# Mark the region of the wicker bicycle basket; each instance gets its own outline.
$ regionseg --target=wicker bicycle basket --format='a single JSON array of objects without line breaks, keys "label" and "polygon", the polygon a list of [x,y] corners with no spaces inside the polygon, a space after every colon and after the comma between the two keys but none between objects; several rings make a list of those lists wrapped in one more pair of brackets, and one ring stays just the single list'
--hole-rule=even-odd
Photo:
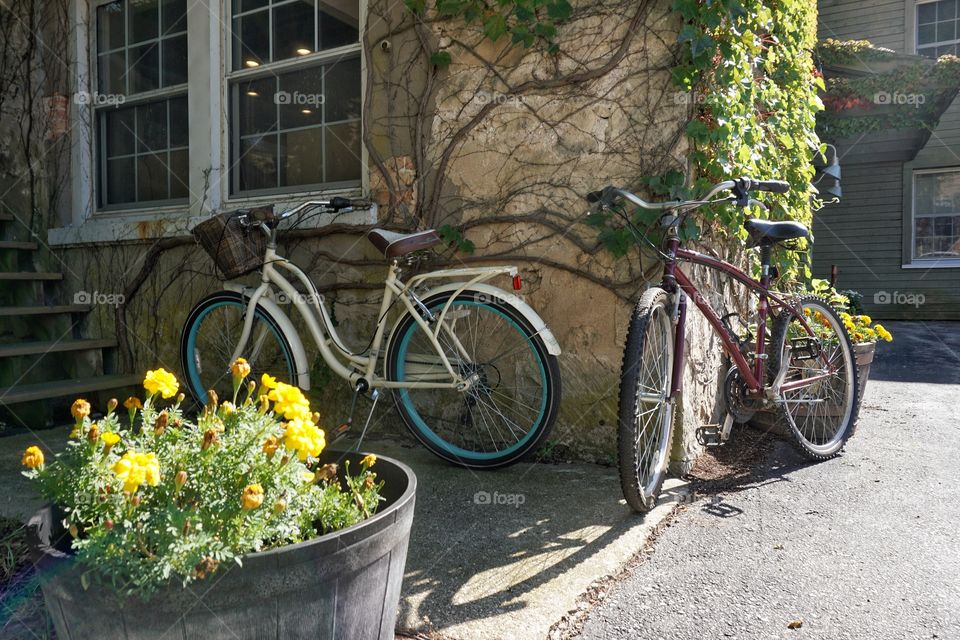
[{"label": "wicker bicycle basket", "polygon": [[262,266],[266,242],[266,236],[257,228],[245,228],[240,222],[240,215],[246,213],[256,213],[261,210],[223,212],[195,226],[191,231],[213,260],[223,279],[233,279],[256,270]]}]

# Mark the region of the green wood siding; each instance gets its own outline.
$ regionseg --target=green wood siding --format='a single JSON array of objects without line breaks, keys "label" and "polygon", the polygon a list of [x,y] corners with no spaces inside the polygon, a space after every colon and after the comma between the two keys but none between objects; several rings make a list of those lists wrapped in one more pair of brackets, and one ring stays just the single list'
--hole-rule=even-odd
[{"label": "green wood siding", "polygon": [[818,37],[822,39],[831,38],[842,40],[868,40],[876,45],[903,52],[905,48],[906,0],[824,0],[819,3]]},{"label": "green wood siding", "polygon": [[[906,269],[902,267],[903,230],[902,219],[905,166],[899,162],[877,162],[868,164],[844,165],[842,183],[844,194],[841,203],[828,206],[815,217],[814,226],[813,272],[816,278],[829,278],[832,264],[839,267],[838,288],[853,289],[864,294],[864,305],[867,313],[880,319],[960,319],[960,268]],[[891,303],[879,304],[885,293],[891,299]],[[909,301],[919,301],[921,295],[924,303],[917,306]]]}]

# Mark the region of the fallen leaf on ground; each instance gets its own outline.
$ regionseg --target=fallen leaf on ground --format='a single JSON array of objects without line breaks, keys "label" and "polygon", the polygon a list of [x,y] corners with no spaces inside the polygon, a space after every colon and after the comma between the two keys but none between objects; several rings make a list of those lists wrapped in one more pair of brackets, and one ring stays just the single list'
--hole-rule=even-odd
[{"label": "fallen leaf on ground", "polygon": [[792,620],[787,624],[787,628],[792,629],[797,629],[801,628],[803,624],[801,620]]}]

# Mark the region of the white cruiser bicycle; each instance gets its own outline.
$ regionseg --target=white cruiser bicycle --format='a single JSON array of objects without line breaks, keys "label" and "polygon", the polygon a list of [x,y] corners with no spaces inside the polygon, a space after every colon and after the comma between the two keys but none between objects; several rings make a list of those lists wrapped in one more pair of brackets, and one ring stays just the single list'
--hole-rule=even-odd
[{"label": "white cruiser bicycle", "polygon": [[[418,253],[443,242],[433,229],[406,235],[374,228],[367,237],[389,261],[384,291],[372,338],[365,350],[353,351],[337,333],[323,298],[307,274],[277,253],[278,227],[282,221],[307,211],[339,213],[372,206],[365,201],[334,198],[328,201],[310,201],[277,216],[270,209],[222,214],[220,241],[231,232],[248,247],[264,247],[254,265],[261,270],[261,283],[255,288],[227,281],[222,290],[203,299],[190,311],[181,340],[181,357],[187,386],[196,401],[206,405],[210,389],[223,398],[231,396],[230,362],[245,356],[257,378],[264,372],[307,390],[311,389],[311,363],[295,325],[277,303],[289,301],[299,314],[329,370],[349,382],[357,395],[369,392],[375,404],[381,390],[390,390],[403,421],[428,450],[453,463],[472,468],[490,468],[509,464],[536,450],[548,436],[557,415],[560,396],[559,344],[540,316],[517,295],[486,283],[497,276],[512,276],[515,290],[521,286],[516,266],[468,267],[427,272],[402,279]],[[225,272],[219,250],[203,244]],[[261,233],[259,245],[250,241]]]}]

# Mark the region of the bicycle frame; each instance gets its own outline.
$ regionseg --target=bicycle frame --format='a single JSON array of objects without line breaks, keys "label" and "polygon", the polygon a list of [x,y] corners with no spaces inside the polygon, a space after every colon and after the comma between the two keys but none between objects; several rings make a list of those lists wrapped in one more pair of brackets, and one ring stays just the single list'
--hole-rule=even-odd
[{"label": "bicycle frame", "polygon": [[[239,287],[232,288],[249,298],[243,330],[231,361],[247,354],[256,309],[261,300],[274,300],[273,286],[277,287],[291,302],[303,319],[324,361],[335,373],[355,386],[362,380],[371,388],[445,388],[468,389],[474,382],[473,378],[463,378],[454,367],[438,341],[452,301],[463,291],[498,275],[516,276],[517,268],[510,266],[465,268],[436,271],[415,276],[405,283],[399,279],[400,268],[396,260],[390,263],[374,336],[367,355],[355,354],[347,348],[334,327],[332,320],[315,285],[301,269],[276,253],[275,243],[269,243],[265,252],[261,284],[254,289]],[[390,309],[398,299],[429,338],[438,360],[420,364],[422,370],[418,372],[415,363],[411,372],[418,373],[419,381],[395,382],[379,377],[376,372]],[[414,289],[428,280],[466,278],[453,289],[453,294],[431,323],[424,319],[426,309],[415,306],[420,302],[413,293]],[[470,358],[467,351],[449,328],[444,334],[463,358]],[[309,300],[304,300],[304,296],[280,270],[288,271],[308,292]],[[309,389],[309,369],[294,373],[303,389]],[[438,371],[437,365],[442,365],[443,371]]]},{"label": "bicycle frame", "polygon": [[[769,387],[764,386],[766,354],[766,321],[771,307],[789,310],[797,317],[809,335],[815,334],[801,313],[797,313],[784,298],[770,290],[770,279],[769,269],[765,267],[759,280],[753,278],[731,263],[691,250],[680,248],[680,239],[672,234],[668,238],[663,280],[660,286],[676,296],[675,303],[674,320],[676,325],[671,390],[671,398],[676,398],[682,387],[682,375],[684,362],[685,326],[688,299],[692,300],[721,340],[724,350],[733,360],[751,394],[760,397],[767,391],[767,396],[773,399],[777,391],[785,391],[807,386],[832,374],[832,365],[824,363],[831,371],[799,381],[783,383],[783,372],[779,372],[776,381]],[[681,262],[689,262],[722,272],[745,286],[758,297],[758,327],[755,346],[755,360],[752,368],[740,350],[738,342],[689,278],[677,265]]]}]

